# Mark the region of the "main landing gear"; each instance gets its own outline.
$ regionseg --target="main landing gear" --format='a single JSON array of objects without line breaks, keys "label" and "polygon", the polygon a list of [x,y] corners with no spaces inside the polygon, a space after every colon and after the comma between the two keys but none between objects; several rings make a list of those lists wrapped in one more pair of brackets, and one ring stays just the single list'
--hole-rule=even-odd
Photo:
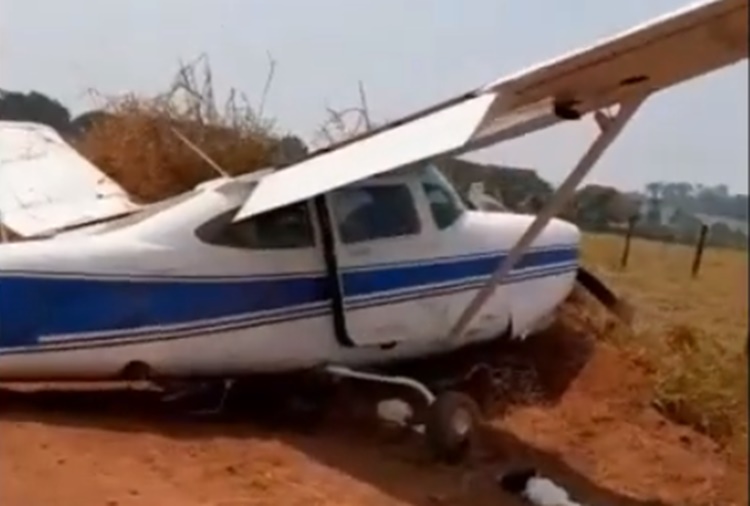
[{"label": "main landing gear", "polygon": [[447,389],[435,394],[422,383],[411,378],[400,376],[392,376],[359,371],[337,366],[328,366],[325,371],[335,377],[372,382],[404,389],[403,397],[411,399],[409,405],[411,409],[406,419],[400,421],[406,426],[424,435],[430,450],[435,458],[444,462],[453,463],[460,461],[469,453],[482,417],[479,405],[471,396],[458,390]]},{"label": "main landing gear", "polygon": [[[279,422],[297,426],[296,419],[304,427],[311,428],[324,420],[342,380],[369,383],[352,389],[357,400],[372,399],[377,403],[379,416],[405,429],[423,434],[429,450],[437,460],[448,463],[456,463],[464,459],[472,448],[482,419],[482,408],[488,398],[486,394],[493,389],[491,366],[474,365],[465,373],[446,374],[447,370],[441,368],[438,377],[418,374],[417,369],[406,369],[407,374],[415,373],[426,382],[400,375],[394,371],[366,372],[338,366],[330,366],[297,376],[263,377],[248,378],[246,382],[225,380],[179,383],[161,383],[164,401],[191,415],[212,416],[247,413],[272,421],[277,413]],[[240,402],[228,402],[231,390],[233,400],[246,399]]]}]

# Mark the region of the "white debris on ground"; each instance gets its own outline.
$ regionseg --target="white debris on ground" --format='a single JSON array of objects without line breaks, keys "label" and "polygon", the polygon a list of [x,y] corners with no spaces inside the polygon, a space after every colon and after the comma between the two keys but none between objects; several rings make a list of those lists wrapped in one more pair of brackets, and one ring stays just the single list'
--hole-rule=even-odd
[{"label": "white debris on ground", "polygon": [[504,491],[517,496],[527,501],[536,506],[584,506],[583,504],[573,501],[569,496],[568,492],[550,480],[540,476],[536,470],[532,469],[525,469],[504,474],[498,480]]},{"label": "white debris on ground", "polygon": [[409,404],[400,399],[395,398],[393,399],[388,399],[378,402],[377,407],[377,415],[381,420],[401,426],[408,426],[410,420],[413,416],[413,411]]}]

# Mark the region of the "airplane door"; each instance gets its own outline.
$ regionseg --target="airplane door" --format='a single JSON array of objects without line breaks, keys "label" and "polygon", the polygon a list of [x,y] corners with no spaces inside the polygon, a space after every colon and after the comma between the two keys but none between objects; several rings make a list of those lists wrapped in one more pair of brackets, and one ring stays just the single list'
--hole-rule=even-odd
[{"label": "airplane door", "polygon": [[410,340],[423,340],[437,337],[442,330],[441,317],[447,308],[439,298],[429,296],[429,274],[425,269],[426,260],[432,253],[430,234],[423,234],[424,226],[412,185],[402,179],[372,180],[334,191],[325,197],[335,240],[335,251],[345,328],[352,343],[357,346],[382,345]]}]

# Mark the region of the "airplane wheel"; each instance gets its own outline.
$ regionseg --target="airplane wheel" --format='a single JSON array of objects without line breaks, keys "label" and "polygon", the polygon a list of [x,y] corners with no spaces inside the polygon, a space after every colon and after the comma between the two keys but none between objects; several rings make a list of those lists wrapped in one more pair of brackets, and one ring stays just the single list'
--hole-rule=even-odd
[{"label": "airplane wheel", "polygon": [[472,437],[480,415],[479,408],[472,398],[462,393],[450,391],[439,394],[433,404],[429,406],[426,414],[425,433],[430,448],[438,459],[448,462],[457,462],[465,456],[471,445]]}]

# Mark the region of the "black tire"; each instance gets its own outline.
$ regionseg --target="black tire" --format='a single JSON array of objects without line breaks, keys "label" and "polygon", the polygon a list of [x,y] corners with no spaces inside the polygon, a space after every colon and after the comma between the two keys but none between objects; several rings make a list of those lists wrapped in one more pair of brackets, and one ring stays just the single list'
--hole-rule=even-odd
[{"label": "black tire", "polygon": [[453,463],[460,461],[468,453],[480,415],[480,411],[475,401],[467,395],[453,391],[448,391],[439,395],[434,402],[427,410],[425,424],[425,434],[430,449],[436,458],[444,462]]}]

